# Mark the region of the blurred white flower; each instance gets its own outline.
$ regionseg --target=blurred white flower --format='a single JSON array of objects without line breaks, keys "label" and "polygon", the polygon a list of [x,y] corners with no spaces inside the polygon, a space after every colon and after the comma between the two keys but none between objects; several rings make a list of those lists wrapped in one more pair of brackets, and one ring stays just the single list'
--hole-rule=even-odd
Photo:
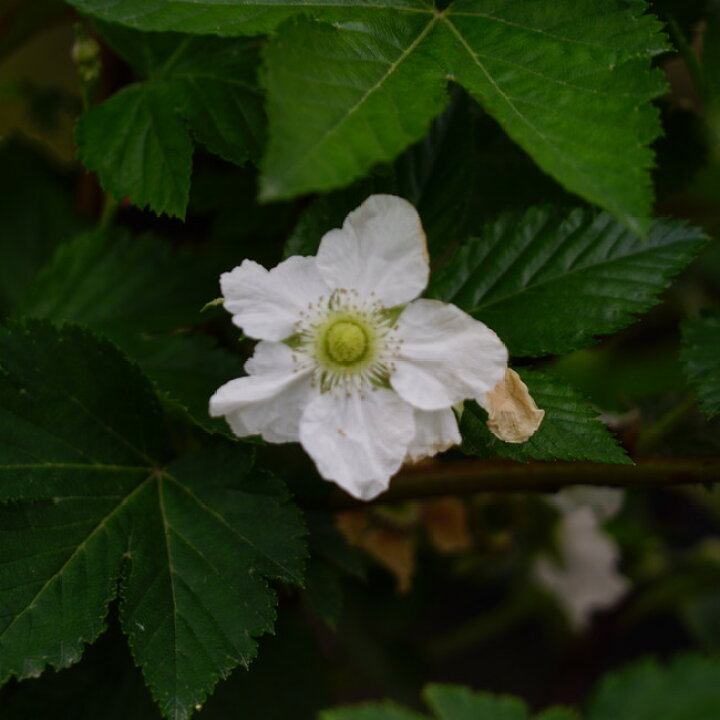
[{"label": "blurred white flower", "polygon": [[259,435],[273,443],[300,441],[325,479],[335,482],[355,497],[369,500],[387,488],[390,478],[406,460],[416,461],[461,442],[453,405],[472,397],[492,411],[492,390],[506,378],[507,350],[493,331],[449,303],[417,298],[427,285],[429,266],[424,233],[416,209],[404,199],[388,195],[374,195],[347,216],[342,228],[329,231],[322,239],[316,257],[292,256],[270,271],[249,260],[220,277],[225,307],[245,334],[260,341],[245,368],[248,374],[221,387],[209,401],[212,416],[224,416],[237,436]]},{"label": "blurred white flower", "polygon": [[616,515],[622,507],[623,491],[614,489],[579,486],[563,490],[550,500],[562,513],[557,531],[559,560],[544,556],[539,557],[534,568],[535,579],[540,585],[551,593],[565,609],[573,626],[579,630],[585,627],[595,611],[612,607],[625,595],[629,587],[629,581],[616,569],[620,558],[619,548],[612,538],[603,531],[601,524]]}]

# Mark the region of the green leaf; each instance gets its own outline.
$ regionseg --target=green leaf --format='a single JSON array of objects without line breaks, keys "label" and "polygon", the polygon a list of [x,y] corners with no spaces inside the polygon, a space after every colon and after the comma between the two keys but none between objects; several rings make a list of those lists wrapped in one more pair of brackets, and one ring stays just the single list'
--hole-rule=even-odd
[{"label": "green leaf", "polygon": [[14,138],[0,147],[0,165],[4,169],[0,179],[0,217],[2,221],[0,236],[0,315],[7,313],[32,283],[41,267],[51,258],[57,246],[80,230],[81,224],[72,211],[73,200],[70,178],[52,166],[39,150]]},{"label": "green leaf", "polygon": [[687,376],[691,383],[697,387],[701,407],[708,418],[714,417],[720,413],[720,315],[714,315],[688,321],[683,325],[683,341],[682,358]]},{"label": "green leaf", "polygon": [[432,122],[430,132],[419,142],[413,145],[389,167],[383,166],[377,174],[347,188],[319,197],[309,205],[301,215],[284,247],[285,258],[294,254],[311,255],[316,253],[322,236],[328,231],[342,225],[346,215],[373,193],[389,193],[403,197],[415,205],[421,217],[431,254],[445,249],[466,238],[473,218],[477,174],[473,154],[475,143],[474,121],[477,108],[467,96],[457,92],[447,110]]},{"label": "green leaf", "polygon": [[188,200],[193,146],[184,122],[174,109],[174,95],[171,88],[134,85],[121,91],[105,102],[89,109],[78,121],[76,135],[79,155],[87,171],[97,172],[104,189],[117,199],[127,198],[139,208],[149,207],[157,213],[183,218]]},{"label": "green leaf", "polygon": [[475,403],[466,403],[460,424],[464,451],[482,457],[500,457],[524,462],[530,458],[538,460],[579,460],[623,464],[632,464],[609,430],[597,419],[597,415],[578,393],[553,377],[537,371],[519,370],[520,375],[528,387],[539,408],[545,410],[546,415],[539,429],[525,444],[510,444],[498,440],[486,426],[487,413]]},{"label": "green leaf", "polygon": [[639,238],[604,213],[578,209],[568,212],[539,207],[530,209],[523,215],[507,214],[485,227],[480,236],[464,244],[434,279],[428,291],[429,296],[456,304],[496,331],[514,355],[536,356],[551,353],[564,353],[591,344],[595,336],[614,332],[626,326],[656,303],[660,292],[669,286],[671,278],[686,266],[704,246],[706,238],[702,232],[681,222],[661,219],[654,221],[648,239]]},{"label": "green leaf", "polygon": [[99,26],[104,37],[147,81],[124,89],[102,104],[91,108],[80,119],[76,130],[80,156],[88,170],[97,171],[104,188],[118,199],[127,195],[136,206],[183,218],[188,201],[193,147],[191,134],[212,152],[234,163],[242,164],[250,157],[257,158],[262,142],[264,119],[260,93],[256,84],[257,50],[255,41],[196,37],[176,34],[149,34],[104,24]]},{"label": "green leaf", "polygon": [[209,337],[185,332],[169,334],[202,321],[201,307],[218,292],[217,285],[221,258],[176,248],[167,240],[150,236],[133,237],[126,232],[107,230],[80,236],[60,248],[18,305],[15,316],[40,318],[86,325],[110,338],[138,363],[159,389],[183,407],[197,423],[212,432],[228,432],[225,422],[208,416],[208,398],[219,386],[243,373],[239,358],[220,347]]},{"label": "green leaf", "polygon": [[476,693],[464,687],[448,685],[427,685],[423,693],[424,698],[440,720],[529,720],[527,709],[524,703],[517,698],[506,696],[495,696],[488,693]]},{"label": "green leaf", "polygon": [[76,7],[102,18],[143,28],[228,35],[267,32],[298,12],[334,24],[325,26],[302,19],[284,26],[266,49],[268,106],[271,133],[261,188],[263,198],[276,199],[343,186],[367,172],[376,163],[389,161],[412,142],[420,138],[445,101],[444,87],[450,77],[462,84],[543,169],[570,190],[610,211],[635,232],[646,232],[652,195],[649,174],[653,156],[648,146],[661,132],[656,113],[648,103],[664,91],[661,72],[650,68],[651,57],[667,49],[658,21],[643,13],[645,3],[598,0],[458,0],[441,12],[418,0],[316,0],[312,2],[269,0],[229,3],[219,0],[72,0]]},{"label": "green leaf", "polygon": [[318,720],[429,720],[426,716],[420,715],[395,704],[391,702],[368,703],[349,707],[332,709],[320,713]]},{"label": "green leaf", "polygon": [[629,4],[602,0],[547,0],[541,3],[534,0],[457,0],[448,8],[446,22],[442,25],[448,65],[458,79],[544,171],[552,175],[567,189],[608,210],[636,233],[645,233],[649,226],[648,216],[652,200],[649,172],[653,157],[648,145],[661,133],[658,118],[649,101],[665,92],[661,72],[650,69],[650,57],[667,49],[660,23],[650,16],[636,16],[646,7],[644,3]]},{"label": "green leaf", "polygon": [[678,657],[669,667],[662,668],[655,661],[647,660],[605,677],[590,703],[585,719],[592,720],[715,720],[720,714],[720,663],[716,660],[695,656]]},{"label": "green leaf", "polygon": [[81,235],[60,248],[50,263],[45,266],[33,285],[18,304],[14,315],[43,318],[87,325],[114,338],[124,335],[162,333],[189,326],[200,321],[202,307],[218,294],[218,260],[210,255],[175,247],[166,239],[145,235],[134,237],[124,230],[111,229]]},{"label": "green leaf", "polygon": [[240,662],[246,666],[256,653],[254,637],[273,629],[275,597],[264,578],[300,583],[302,578],[303,526],[281,483],[252,471],[251,457],[239,447],[222,444],[166,464],[169,453],[157,400],[144,377],[109,344],[74,326],[58,331],[48,324],[36,322],[0,330],[0,498],[11,501],[0,506],[0,542],[4,555],[0,571],[0,678],[36,676],[46,665],[64,668],[79,659],[84,643],[93,641],[103,629],[108,606],[121,582],[121,620],[136,659],[163,713],[171,719],[184,720],[215,684]]},{"label": "green leaf", "polygon": [[430,40],[439,16],[420,13],[400,16],[380,12],[372,21],[342,25],[324,25],[301,20],[289,25],[263,50],[267,68],[264,79],[268,94],[269,143],[263,166],[261,198],[283,199],[305,192],[327,190],[344,185],[363,175],[376,163],[390,161],[402,150],[425,134],[431,119],[441,111],[447,99],[445,76],[430,52]]},{"label": "green leaf", "polygon": [[649,101],[663,92],[662,75],[649,67],[651,57],[666,48],[657,22],[649,17],[635,17],[638,7],[602,0],[524,1],[457,0],[445,12],[432,14],[378,13],[376,19],[342,23],[329,27],[303,21],[283,29],[265,52],[270,141],[263,167],[262,197],[273,199],[341,186],[360,176],[377,162],[387,161],[420,136],[443,102],[442,87],[450,76],[466,87],[514,140],[530,154],[538,165],[571,191],[609,210],[634,232],[646,232],[652,197],[649,170],[653,158],[649,146],[661,129]]},{"label": "green leaf", "polygon": [[132,359],[138,363],[144,372],[155,384],[158,389],[186,411],[195,422],[209,432],[219,433],[234,437],[223,418],[210,418],[208,409],[209,397],[223,384],[244,374],[241,358],[218,346],[212,338],[199,334],[147,337],[123,337],[118,340],[119,345]]},{"label": "green leaf", "polygon": [[429,12],[429,6],[422,0],[236,0],[232,3],[225,0],[68,0],[70,4],[84,12],[107,21],[120,23],[143,30],[171,30],[189,33],[204,33],[224,36],[261,34],[273,29],[288,18],[298,14],[307,14],[332,21],[350,16],[361,18],[371,17],[380,10],[392,9],[407,13]]}]

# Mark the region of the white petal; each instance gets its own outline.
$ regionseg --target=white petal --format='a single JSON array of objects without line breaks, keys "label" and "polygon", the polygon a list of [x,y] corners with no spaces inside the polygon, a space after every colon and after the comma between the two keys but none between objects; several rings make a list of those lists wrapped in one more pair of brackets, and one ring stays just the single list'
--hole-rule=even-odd
[{"label": "white petal", "polygon": [[414,413],[415,421],[415,435],[408,448],[406,460],[416,462],[425,457],[431,457],[440,452],[444,451],[461,442],[461,438],[456,417],[452,409],[447,409],[429,412],[416,409]]},{"label": "white petal", "polygon": [[295,324],[300,318],[300,313],[306,310],[309,303],[317,301],[320,296],[328,296],[329,292],[318,271],[314,257],[292,256],[269,271],[254,261],[246,260],[230,272],[221,274],[221,288],[225,300],[224,307],[233,314],[233,322],[251,338],[278,341],[291,336],[295,331]]},{"label": "white petal", "polygon": [[535,568],[535,576],[539,583],[554,595],[566,610],[574,627],[579,629],[586,625],[592,614],[597,610],[611,607],[623,597],[628,589],[628,580],[616,570],[620,555],[618,545],[599,527],[595,513],[588,507],[579,507],[562,518],[559,530],[560,563],[545,556],[538,559]]},{"label": "white petal", "polygon": [[391,195],[373,195],[347,216],[342,228],[330,231],[322,239],[317,256],[318,268],[329,287],[357,290],[363,299],[371,297],[371,292],[386,308],[400,305],[415,299],[426,287],[429,275],[429,265],[425,235],[417,212],[410,202]]},{"label": "white petal", "polygon": [[414,435],[413,409],[389,389],[379,388],[362,394],[355,392],[345,396],[328,392],[316,397],[308,406],[300,423],[300,442],[314,461],[321,476],[337,484],[358,499],[369,500],[387,489],[391,477],[399,470],[405,456],[407,447]]},{"label": "white petal", "polygon": [[477,321],[453,305],[434,300],[420,299],[410,304],[399,317],[397,335],[402,342],[390,381],[393,387],[406,401],[422,410],[437,410],[451,407],[464,399],[480,396],[494,387],[504,377],[508,357],[507,350],[496,334],[481,322]]},{"label": "white petal", "polygon": [[603,522],[611,519],[619,513],[624,503],[625,491],[619,488],[602,487],[582,485],[567,487],[548,499],[557,509],[566,514],[571,512],[580,507],[586,507],[591,509],[599,521]]},{"label": "white petal", "polygon": [[224,416],[235,434],[240,437],[260,434],[267,442],[280,443],[297,441],[299,437],[299,424],[303,411],[316,392],[311,386],[310,368],[298,371],[292,360],[292,350],[282,343],[260,342],[256,348],[255,355],[246,364],[246,369],[260,373],[233,380],[220,387],[210,399],[210,416]]}]

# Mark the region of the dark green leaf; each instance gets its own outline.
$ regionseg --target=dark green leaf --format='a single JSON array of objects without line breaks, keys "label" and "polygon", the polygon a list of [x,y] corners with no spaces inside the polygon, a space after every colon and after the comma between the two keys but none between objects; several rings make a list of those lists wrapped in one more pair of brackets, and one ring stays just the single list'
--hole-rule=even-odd
[{"label": "dark green leaf", "polygon": [[144,33],[105,24],[98,26],[107,40],[148,81],[124,89],[104,103],[89,110],[79,121],[77,136],[80,155],[87,169],[98,171],[103,186],[117,198],[128,196],[135,205],[184,218],[189,193],[192,151],[190,133],[212,152],[238,164],[259,155],[264,122],[260,94],[256,84],[257,51],[254,41],[195,37],[186,35]]},{"label": "dark green leaf", "polygon": [[17,140],[11,140],[0,148],[0,166],[4,169],[0,179],[0,217],[3,221],[0,236],[0,315],[7,313],[33,282],[38,271],[52,256],[57,246],[80,230],[80,223],[72,211],[72,188],[66,175],[55,168],[34,148]]},{"label": "dark green leaf", "polygon": [[211,431],[228,432],[224,421],[210,419],[208,412],[208,398],[219,386],[242,373],[241,361],[205,336],[185,333],[167,334],[200,322],[202,306],[217,294],[218,261],[215,257],[187,250],[174,249],[169,241],[149,236],[133,237],[123,231],[103,231],[81,236],[61,248],[19,304],[16,315],[87,325],[109,337],[136,361],[161,390],[186,409],[196,422]]},{"label": "dark green leaf", "polygon": [[614,332],[630,324],[636,316],[654,306],[660,292],[669,286],[670,280],[694,258],[707,241],[703,233],[678,221],[655,220],[647,240],[637,237],[606,214],[581,209],[565,212],[544,208],[532,208],[522,215],[507,214],[485,228],[480,236],[462,247],[435,278],[428,291],[429,295],[458,305],[497,332],[513,354],[533,356],[549,353],[562,353],[591,344],[594,336]]},{"label": "dark green leaf", "polygon": [[683,343],[682,358],[688,378],[697,388],[701,406],[707,417],[711,418],[720,413],[720,316],[714,315],[686,322],[683,329]]},{"label": "dark green leaf", "polygon": [[666,668],[660,668],[656,662],[648,660],[606,676],[590,703],[585,718],[589,720],[714,720],[720,716],[720,663],[716,660],[694,656],[680,657]]},{"label": "dark green leaf", "polygon": [[486,426],[487,414],[475,403],[466,403],[461,420],[461,431],[463,438],[463,448],[466,452],[483,457],[499,457],[521,461],[531,458],[538,460],[580,460],[624,464],[632,464],[608,429],[597,419],[597,415],[577,392],[551,376],[535,371],[521,370],[520,374],[537,404],[546,414],[540,428],[526,443],[518,444],[505,443],[497,439]]},{"label": "dark green leaf", "polygon": [[186,410],[193,420],[210,432],[232,435],[224,418],[211,418],[208,411],[209,397],[223,384],[244,374],[240,358],[221,348],[210,337],[198,334],[179,334],[151,337],[123,337],[118,340],[119,345],[129,356],[138,363],[145,373],[156,385],[158,389]]},{"label": "dark green leaf", "polygon": [[173,247],[168,240],[146,235],[134,237],[124,230],[108,230],[86,234],[61,247],[16,308],[15,315],[48,318],[54,320],[88,325],[114,338],[124,335],[161,333],[192,325],[200,320],[203,306],[218,295],[217,260],[209,255]]},{"label": "dark green leaf", "polygon": [[221,445],[165,465],[167,451],[159,407],[147,382],[112,346],[72,326],[60,332],[42,322],[0,331],[0,497],[12,500],[0,506],[0,529],[3,560],[0,570],[0,678],[34,676],[47,665],[63,668],[78,660],[84,643],[94,640],[103,629],[107,607],[122,577],[121,618],[136,659],[162,711],[169,719],[186,719],[215,683],[239,663],[246,664],[256,655],[254,637],[272,629],[275,599],[264,578],[300,583],[302,576],[302,523],[280,483],[252,471],[249,454],[236,447]]}]

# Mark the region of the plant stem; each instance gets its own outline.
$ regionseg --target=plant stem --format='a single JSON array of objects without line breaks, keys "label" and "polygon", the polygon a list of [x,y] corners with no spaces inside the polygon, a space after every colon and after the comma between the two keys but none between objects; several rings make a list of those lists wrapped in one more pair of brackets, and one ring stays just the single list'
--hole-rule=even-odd
[{"label": "plant stem", "polygon": [[[583,462],[534,462],[525,464],[499,460],[472,460],[450,463],[428,463],[405,469],[393,479],[390,490],[373,502],[382,503],[447,495],[462,495],[489,492],[554,492],[571,485],[591,485],[627,488],[653,486],[668,486],[720,482],[720,456],[687,458],[657,458],[640,460],[633,466]],[[368,505],[338,491],[329,497],[325,509],[344,510]]]}]

